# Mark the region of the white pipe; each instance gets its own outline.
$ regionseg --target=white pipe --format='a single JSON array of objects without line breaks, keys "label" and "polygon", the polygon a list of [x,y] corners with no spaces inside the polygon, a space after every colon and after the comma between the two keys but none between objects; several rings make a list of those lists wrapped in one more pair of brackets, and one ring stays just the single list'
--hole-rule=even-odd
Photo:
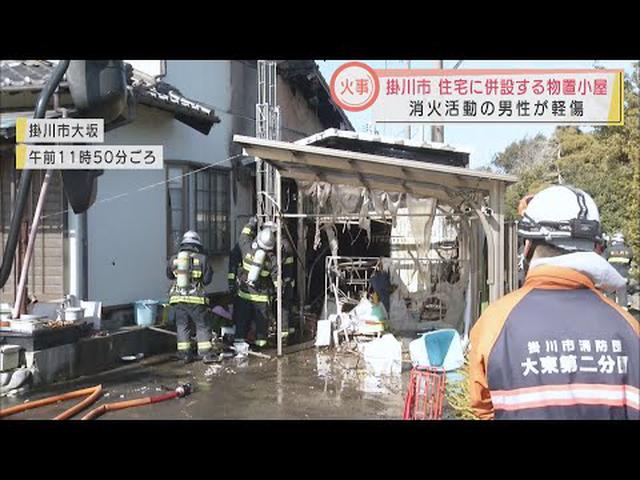
[{"label": "white pipe", "polygon": [[76,214],[70,209],[69,216],[69,293],[80,299],[84,299],[84,261],[83,250],[84,228],[84,217],[85,213]]},{"label": "white pipe", "polygon": [[18,319],[19,317],[20,306],[22,302],[31,258],[35,243],[35,239],[45,201],[47,191],[52,174],[52,170],[47,170],[42,184],[32,223],[28,241],[27,249],[21,270],[16,299],[12,315],[12,319]]}]

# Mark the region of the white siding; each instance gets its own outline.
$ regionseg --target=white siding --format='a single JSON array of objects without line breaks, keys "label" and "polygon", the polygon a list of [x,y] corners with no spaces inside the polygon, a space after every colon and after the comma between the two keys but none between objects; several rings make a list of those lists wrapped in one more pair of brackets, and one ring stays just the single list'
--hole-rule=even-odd
[{"label": "white siding", "polygon": [[[88,290],[90,298],[101,300],[105,306],[129,303],[144,298],[165,299],[170,284],[165,275],[167,246],[166,191],[164,184],[138,193],[139,187],[166,180],[164,171],[130,172],[105,172],[98,180],[98,194],[95,205],[88,211]],[[232,129],[231,116],[220,109],[229,110],[230,86],[230,61],[205,62],[199,61],[167,61],[167,75],[164,80],[178,88],[184,95],[215,107],[216,113],[221,119],[221,123],[214,125],[209,134],[205,135],[173,119],[170,114],[138,105],[137,118],[133,123],[106,133],[105,144],[159,144],[164,145],[164,160],[215,163],[226,168]],[[214,278],[208,290],[212,292],[226,290],[227,256],[213,257]],[[131,194],[103,203],[99,201],[126,192]],[[231,229],[235,225],[232,216]]]},{"label": "white siding", "polygon": [[[102,301],[105,306],[128,303],[140,299],[165,297],[168,283],[165,276],[166,254],[166,193],[164,185],[137,192],[140,187],[165,180],[165,171],[106,171],[98,180],[98,191],[96,202],[87,212],[88,260],[88,290],[89,298]],[[169,115],[144,107],[139,107],[136,122],[106,133],[105,144],[167,144],[166,139],[172,137],[176,122]],[[128,192],[127,196],[104,202],[100,201]]]},{"label": "white siding", "polygon": [[[98,201],[126,192],[134,192],[127,196],[104,203],[97,203],[88,211],[88,289],[90,298],[101,300],[106,306],[126,303],[145,298],[164,299],[170,283],[165,277],[166,257],[166,191],[164,185],[136,193],[137,188],[166,179],[164,172],[133,172],[106,172],[98,179]],[[213,126],[209,134],[205,135],[173,119],[170,114],[142,106],[138,106],[138,116],[135,122],[106,134],[106,142],[113,144],[163,144],[165,160],[195,162],[230,167],[229,157],[242,151],[232,140],[233,133],[253,135],[255,130],[256,69],[244,61],[201,61],[167,60],[165,81],[179,89],[184,96],[212,106],[221,122]],[[292,140],[325,130],[299,93],[295,96],[287,85],[279,81],[279,93],[284,139]],[[253,209],[251,198],[252,185],[236,183],[235,203],[233,193],[233,175],[230,175],[231,209],[230,216],[231,246],[235,242],[237,234]],[[226,291],[228,259],[227,255],[211,258],[215,277],[207,291]]]}]

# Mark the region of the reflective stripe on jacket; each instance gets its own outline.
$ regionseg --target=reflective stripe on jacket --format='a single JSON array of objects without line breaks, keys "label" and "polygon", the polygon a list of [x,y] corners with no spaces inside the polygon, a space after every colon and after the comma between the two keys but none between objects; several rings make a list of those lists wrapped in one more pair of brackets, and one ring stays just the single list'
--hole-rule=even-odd
[{"label": "reflective stripe on jacket", "polygon": [[170,304],[180,303],[199,304],[203,305],[207,305],[209,302],[207,297],[200,296],[178,295],[172,295],[169,299]]},{"label": "reflective stripe on jacket", "polygon": [[489,306],[471,330],[470,381],[472,408],[481,419],[640,419],[640,328],[637,320],[597,290],[589,277],[572,269],[548,265],[534,267],[529,273],[523,287]]},{"label": "reflective stripe on jacket", "polygon": [[264,303],[269,302],[269,295],[265,294],[254,293],[250,293],[239,290],[238,292],[238,296],[242,298],[253,302],[257,302]]}]

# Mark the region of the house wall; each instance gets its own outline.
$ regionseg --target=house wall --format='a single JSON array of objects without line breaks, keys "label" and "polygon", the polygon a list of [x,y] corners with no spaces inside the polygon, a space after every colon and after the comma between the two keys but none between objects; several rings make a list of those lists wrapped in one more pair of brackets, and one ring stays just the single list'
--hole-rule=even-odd
[{"label": "house wall", "polygon": [[[167,245],[166,188],[164,184],[136,193],[140,187],[165,181],[165,171],[151,171],[105,172],[98,180],[98,193],[96,202],[87,213],[88,233],[88,290],[90,298],[100,299],[105,306],[124,304],[140,299],[148,298],[165,299],[170,283],[165,274]],[[229,167],[229,140],[232,135],[230,108],[230,62],[167,61],[167,74],[164,80],[175,86],[186,96],[213,106],[221,120],[205,135],[173,119],[169,113],[138,105],[137,117],[134,123],[105,133],[105,144],[163,144],[165,161],[184,161],[213,164],[222,167]],[[226,290],[227,256],[216,256],[211,259],[214,276],[209,292]],[[131,194],[101,204],[100,201],[127,192]]]},{"label": "house wall", "polygon": [[[212,106],[221,121],[205,135],[173,119],[170,114],[139,105],[136,122],[105,134],[105,144],[163,144],[165,161],[186,161],[210,164],[230,169],[231,210],[230,214],[231,246],[248,217],[254,212],[253,197],[254,180],[238,164],[238,159],[229,158],[241,154],[241,148],[233,143],[233,134],[255,135],[256,72],[255,62],[233,61],[205,61],[167,60],[165,81],[179,89],[185,96]],[[166,187],[162,185],[139,192],[140,187],[165,180],[165,171],[129,172],[104,172],[98,180],[98,193],[96,203],[87,213],[88,263],[88,290],[90,298],[101,300],[105,306],[123,304],[145,298],[164,299],[170,284],[165,275],[166,259]],[[282,140],[292,141],[325,129],[300,94],[293,91],[280,79],[278,96],[283,127]],[[227,286],[228,255],[212,257],[214,276],[208,292],[225,291]],[[127,196],[103,203],[99,201],[130,191]]]},{"label": "house wall", "polygon": [[281,140],[292,142],[325,130],[327,127],[323,126],[314,110],[300,93],[291,88],[286,82],[279,78],[278,81],[278,103],[280,108],[281,122]]},{"label": "house wall", "polygon": [[[27,280],[27,293],[41,302],[49,301],[62,298],[64,289],[63,258],[64,217],[62,213],[65,208],[63,197],[62,181],[59,172],[54,172],[50,181],[35,242]],[[16,187],[21,173],[14,168],[15,157],[13,145],[1,143],[0,148],[0,256],[3,255],[11,220],[15,206],[11,198],[17,191]],[[35,171],[32,176],[31,194],[26,206],[23,219],[31,225],[45,171]],[[0,291],[0,303],[13,303],[20,270],[16,268],[18,256],[18,245],[12,270],[6,284]]]},{"label": "house wall", "polygon": [[[165,290],[168,283],[165,276],[166,254],[166,191],[163,184],[137,193],[138,188],[165,180],[165,170],[151,171],[131,171],[106,171],[98,179],[96,203],[87,211],[87,262],[88,282],[87,289],[89,298],[102,301],[105,306],[122,304],[145,298],[160,299],[166,296]],[[165,144],[164,158],[171,158],[168,139],[175,138],[175,122],[170,115],[144,107],[138,107],[136,122],[105,134],[105,144]],[[129,194],[109,201],[105,200],[124,193]]]}]

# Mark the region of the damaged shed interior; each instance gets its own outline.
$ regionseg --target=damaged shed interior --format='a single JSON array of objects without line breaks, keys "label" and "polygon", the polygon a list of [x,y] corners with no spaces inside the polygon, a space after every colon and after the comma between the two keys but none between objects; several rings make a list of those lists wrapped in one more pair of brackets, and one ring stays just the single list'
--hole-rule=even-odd
[{"label": "damaged shed interior", "polygon": [[[235,135],[234,139],[248,155],[256,158],[258,218],[276,222],[278,243],[287,234],[296,246],[298,270],[297,287],[301,327],[305,321],[305,313],[315,313],[318,319],[334,318],[334,330],[341,330],[349,313],[357,310],[362,299],[374,292],[384,308],[386,327],[395,332],[422,332],[440,328],[455,328],[466,340],[472,322],[479,315],[483,301],[492,301],[517,287],[514,273],[516,262],[515,238],[504,220],[504,191],[517,178],[467,169],[469,154],[446,145],[389,140],[376,136],[332,129],[293,143]],[[278,331],[281,332],[282,306],[278,301],[277,315]]]}]

